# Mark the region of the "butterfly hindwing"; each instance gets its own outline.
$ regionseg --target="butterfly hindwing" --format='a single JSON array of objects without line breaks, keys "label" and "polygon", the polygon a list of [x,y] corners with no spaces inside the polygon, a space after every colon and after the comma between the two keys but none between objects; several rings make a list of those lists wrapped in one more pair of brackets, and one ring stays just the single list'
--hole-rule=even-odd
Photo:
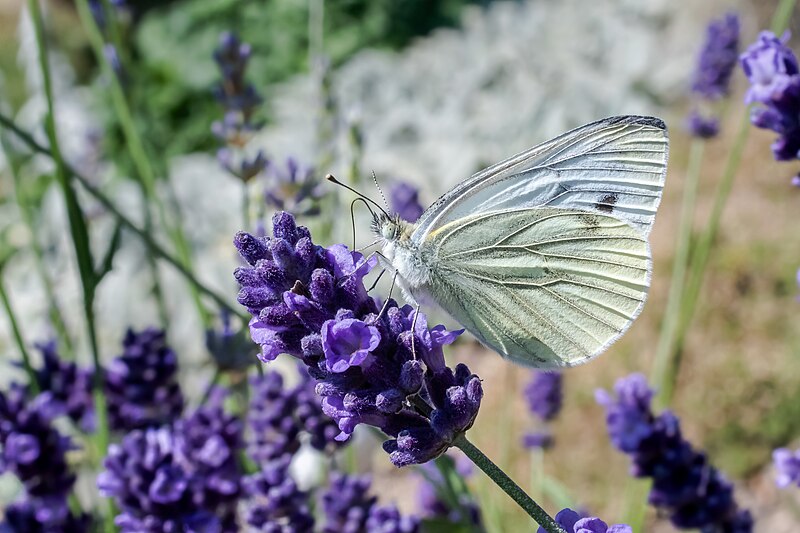
[{"label": "butterfly hindwing", "polygon": [[611,216],[556,208],[530,208],[479,214],[447,225],[431,234],[426,244],[440,261],[431,283],[434,298],[459,321],[489,346],[516,362],[540,368],[570,366],[583,362],[600,353],[626,330],[643,306],[650,280],[650,256],[647,241],[634,227]]}]

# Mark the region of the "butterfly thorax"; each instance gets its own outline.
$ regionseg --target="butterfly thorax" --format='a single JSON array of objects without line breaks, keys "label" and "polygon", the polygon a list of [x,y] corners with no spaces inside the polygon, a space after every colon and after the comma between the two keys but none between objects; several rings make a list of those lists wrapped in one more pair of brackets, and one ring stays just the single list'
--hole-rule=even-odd
[{"label": "butterfly thorax", "polygon": [[382,214],[375,217],[372,224],[373,231],[381,242],[384,259],[397,274],[397,282],[405,294],[417,300],[418,291],[429,282],[429,266],[424,260],[420,250],[411,237],[417,225],[403,220],[396,216],[387,216]]}]

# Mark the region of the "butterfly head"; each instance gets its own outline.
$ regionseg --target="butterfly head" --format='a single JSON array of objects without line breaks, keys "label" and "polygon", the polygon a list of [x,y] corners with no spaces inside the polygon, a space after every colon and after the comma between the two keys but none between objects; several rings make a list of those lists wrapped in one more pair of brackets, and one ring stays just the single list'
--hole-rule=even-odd
[{"label": "butterfly head", "polygon": [[398,217],[400,216],[395,214],[388,215],[380,212],[373,214],[373,218],[371,228],[374,234],[385,242],[393,242],[409,239],[413,230],[413,225]]}]

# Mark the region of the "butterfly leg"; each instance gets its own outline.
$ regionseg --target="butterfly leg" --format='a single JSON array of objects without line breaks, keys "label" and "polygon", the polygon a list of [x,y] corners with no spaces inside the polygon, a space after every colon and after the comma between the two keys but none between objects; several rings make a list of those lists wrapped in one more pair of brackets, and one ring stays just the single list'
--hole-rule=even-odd
[{"label": "butterfly leg", "polygon": [[412,359],[416,360],[415,345],[415,337],[416,339],[415,329],[416,323],[420,308],[420,304],[417,304],[411,328],[412,336],[411,340],[412,342]]},{"label": "butterfly leg", "polygon": [[392,281],[390,287],[389,294],[386,299],[378,315],[378,320],[383,315],[387,308],[394,288],[398,274],[395,270],[394,276],[393,274]]}]

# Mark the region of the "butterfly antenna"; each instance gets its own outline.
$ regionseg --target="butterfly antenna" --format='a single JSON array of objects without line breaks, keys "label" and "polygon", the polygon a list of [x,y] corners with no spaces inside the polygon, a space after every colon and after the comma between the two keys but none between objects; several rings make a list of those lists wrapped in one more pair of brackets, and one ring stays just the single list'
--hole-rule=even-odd
[{"label": "butterfly antenna", "polygon": [[353,241],[353,249],[356,250],[356,227],[354,213],[354,207],[357,202],[362,202],[370,212],[374,219],[375,217],[375,213],[366,201],[361,197],[352,200],[350,208],[351,218]]},{"label": "butterfly antenna", "polygon": [[389,203],[388,203],[386,198],[379,184],[375,173],[373,169],[372,174],[373,181],[380,194],[387,209],[388,211],[390,208]]},{"label": "butterfly antenna", "polygon": [[354,193],[358,196],[365,201],[370,203],[377,207],[387,218],[390,218],[389,212],[379,204],[370,198],[359,192],[353,188],[337,180],[333,175],[329,174],[326,177],[327,180],[333,183],[341,186],[349,190]]}]

